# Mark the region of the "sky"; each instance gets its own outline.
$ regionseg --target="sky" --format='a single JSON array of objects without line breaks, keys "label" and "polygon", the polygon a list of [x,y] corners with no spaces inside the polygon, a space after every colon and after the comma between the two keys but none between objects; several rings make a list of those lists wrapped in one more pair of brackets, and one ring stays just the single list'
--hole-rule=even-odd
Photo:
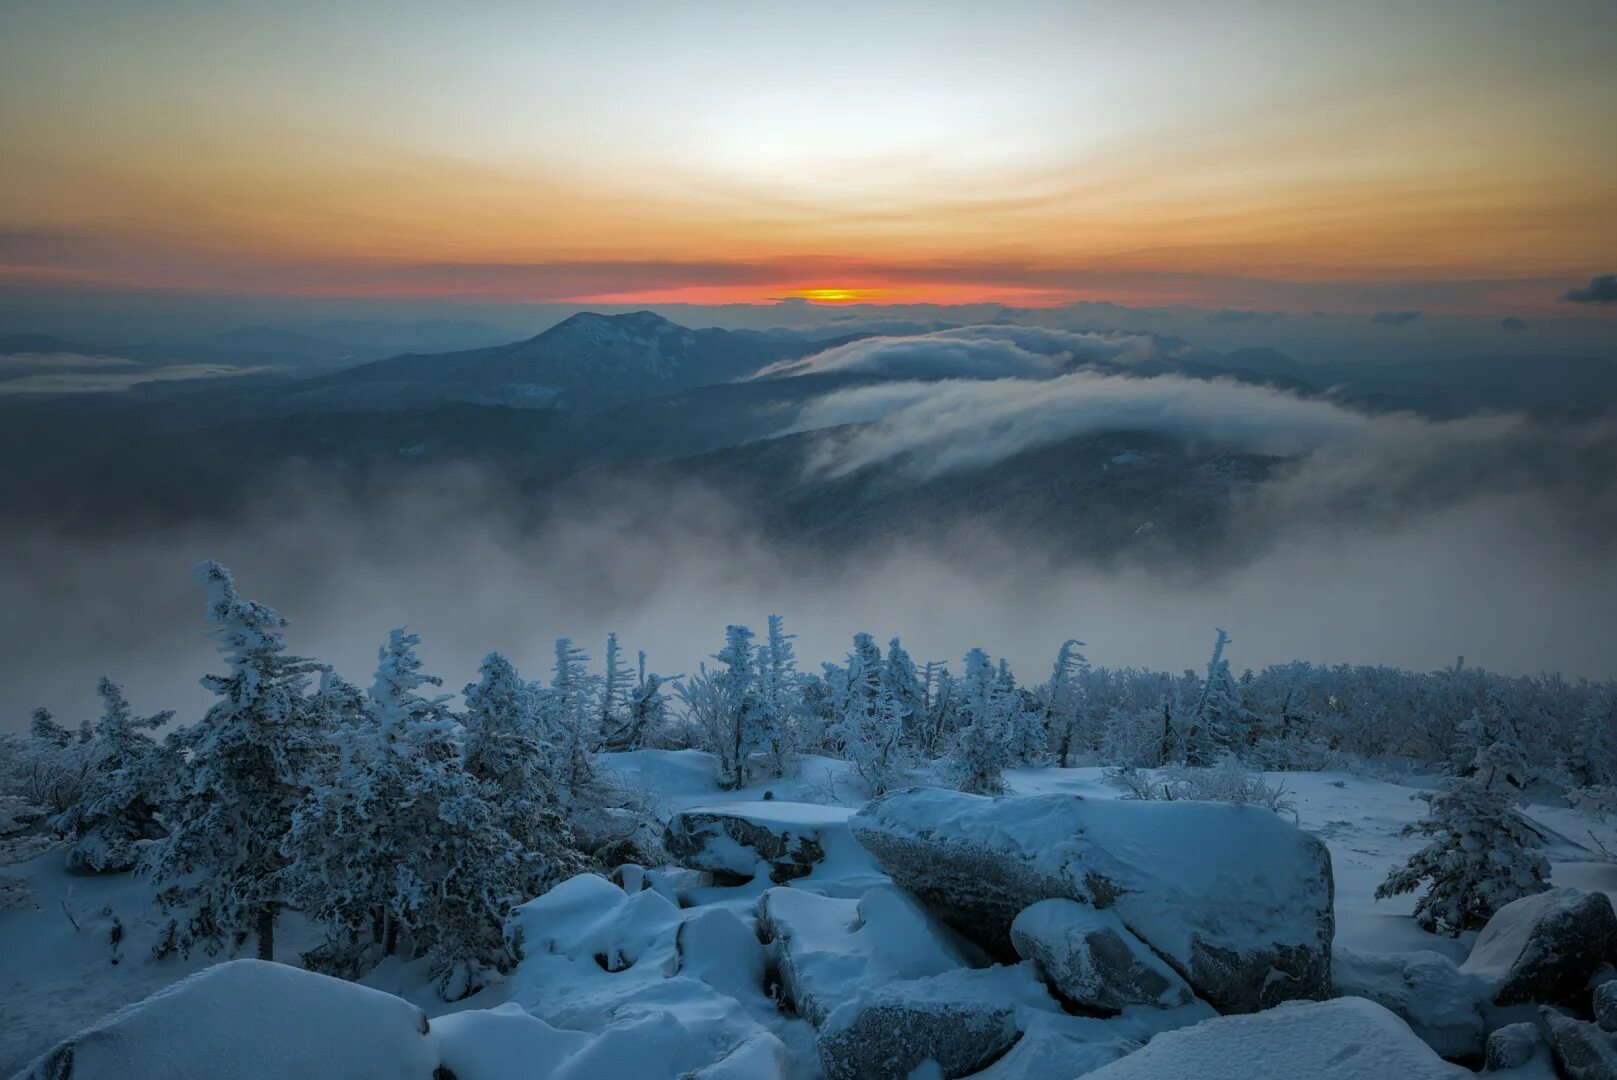
[{"label": "sky", "polygon": [[766,303],[787,296],[827,303],[1178,304],[1301,311],[1414,311],[1609,320],[1617,308],[1594,280],[1617,270],[1616,6],[1607,0],[1155,3],[746,3],[306,2],[0,0],[0,288],[10,299],[213,295],[597,305]]}]

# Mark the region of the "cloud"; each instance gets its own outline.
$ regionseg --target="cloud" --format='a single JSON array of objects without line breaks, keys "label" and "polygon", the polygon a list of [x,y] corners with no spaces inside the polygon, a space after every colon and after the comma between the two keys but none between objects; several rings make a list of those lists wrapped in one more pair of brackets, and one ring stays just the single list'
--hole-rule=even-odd
[{"label": "cloud", "polygon": [[948,474],[982,469],[1026,451],[1087,434],[1123,431],[1143,431],[1258,453],[1285,456],[1306,455],[1325,447],[1388,447],[1418,443],[1440,429],[1451,439],[1484,440],[1497,438],[1520,425],[1518,416],[1481,417],[1438,424],[1407,414],[1371,416],[1326,400],[1224,379],[1208,381],[1167,374],[1148,378],[1083,371],[1044,380],[897,382],[835,391],[803,408],[787,431],[798,432],[852,426],[850,430],[825,434],[810,459],[810,472],[836,479],[876,465],[892,466],[909,479],[924,481]]},{"label": "cloud", "polygon": [[285,369],[275,365],[247,366],[236,367],[216,364],[189,364],[127,372],[92,373],[88,372],[66,372],[31,375],[0,382],[0,395],[47,395],[117,393],[129,391],[135,386],[150,383],[202,379],[218,379],[270,373]]},{"label": "cloud", "polygon": [[1508,316],[1500,320],[1500,326],[1502,330],[1517,332],[1528,330],[1528,323],[1520,318],[1512,316]]},{"label": "cloud", "polygon": [[1424,312],[1417,310],[1386,310],[1377,312],[1368,320],[1373,324],[1394,327],[1401,327],[1421,317]]},{"label": "cloud", "polygon": [[1019,326],[999,325],[960,327],[912,337],[871,338],[839,346],[808,357],[778,363],[758,373],[759,378],[834,372],[867,374],[894,378],[1045,379],[1082,363],[1136,364],[1159,354],[1158,338],[1145,334],[1117,333],[1084,333]]},{"label": "cloud", "polygon": [[1617,303],[1617,274],[1594,276],[1586,286],[1572,288],[1562,294],[1561,300],[1576,303],[1596,303],[1600,304]]}]

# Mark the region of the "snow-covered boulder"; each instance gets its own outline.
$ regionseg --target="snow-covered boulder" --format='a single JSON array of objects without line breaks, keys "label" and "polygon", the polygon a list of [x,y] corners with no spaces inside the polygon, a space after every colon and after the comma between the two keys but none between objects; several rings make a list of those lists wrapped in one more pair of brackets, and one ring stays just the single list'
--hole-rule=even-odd
[{"label": "snow-covered boulder", "polygon": [[1593,1010],[1598,1025],[1604,1030],[1617,1033],[1617,978],[1603,983],[1597,986],[1593,994]]},{"label": "snow-covered boulder", "polygon": [[1009,1051],[984,1070],[973,1075],[972,1080],[1045,1080],[1083,1076],[1138,1049],[1141,1043],[1137,1038],[1107,1030],[1110,1021],[1075,1017],[1057,1013],[1035,1012],[1026,1015],[1021,1036]]},{"label": "snow-covered boulder", "polygon": [[1550,1006],[1541,1006],[1540,1014],[1545,1033],[1560,1073],[1569,1080],[1617,1080],[1617,1038],[1594,1025],[1565,1015]]},{"label": "snow-covered boulder", "polygon": [[735,1047],[718,1061],[695,1072],[680,1080],[790,1080],[787,1048],[780,1039],[770,1033],[760,1033]]},{"label": "snow-covered boulder", "polygon": [[668,824],[663,844],[677,861],[692,868],[740,878],[752,878],[760,862],[768,863],[770,879],[779,884],[808,875],[826,856],[826,833],[838,833],[847,837],[847,823],[852,812],[849,808],[780,801],[757,801],[694,807],[674,813]]},{"label": "snow-covered boulder", "polygon": [[1199,996],[1223,1012],[1253,1011],[1295,998],[1323,998],[1330,993],[1330,948],[1334,930],[1331,863],[1323,842],[1257,806],[1214,803],[1126,801],[1051,795],[990,799],[946,790],[916,789],[876,798],[849,821],[855,838],[875,855],[894,882],[919,897],[936,914],[1001,957],[1015,956],[1009,930],[1018,913],[1042,899],[1064,898],[1115,912],[1125,927],[1177,970]]},{"label": "snow-covered boulder", "polygon": [[218,964],[181,980],[63,1042],[18,1076],[32,1080],[218,1080],[225,1077],[252,1077],[265,1080],[432,1080],[439,1061],[425,1015],[417,1007],[386,993],[281,964],[245,959]]},{"label": "snow-covered boulder", "polygon": [[1503,1006],[1529,1002],[1582,1004],[1590,978],[1602,965],[1617,958],[1617,918],[1607,894],[1560,887],[1519,899],[1500,909],[1483,928],[1461,970],[1488,980],[1493,987],[1493,1003]]},{"label": "snow-covered boulder", "polygon": [[1063,997],[1092,1009],[1119,1011],[1130,1004],[1170,1008],[1190,1004],[1194,995],[1182,978],[1124,926],[1116,913],[1061,899],[1049,899],[1030,906],[1015,918],[1010,933],[1018,955],[1035,962],[1041,974]]},{"label": "snow-covered boulder", "polygon": [[1543,1051],[1547,1050],[1538,1025],[1532,1022],[1524,1021],[1503,1026],[1489,1033],[1485,1045],[1484,1066],[1486,1071],[1495,1072],[1522,1068],[1530,1063]]},{"label": "snow-covered boulder", "polygon": [[1007,1052],[1018,1039],[1017,1010],[1039,1001],[1054,1006],[1026,965],[983,969],[964,968],[931,977],[872,986],[838,1007],[825,1021],[817,1039],[826,1080],[904,1080],[928,1061],[937,1066],[933,1075],[949,1080],[979,1071]]},{"label": "snow-covered boulder", "polygon": [[1338,944],[1333,951],[1333,984],[1336,995],[1368,998],[1398,1015],[1424,1041],[1445,1058],[1475,1058],[1484,1050],[1485,1022],[1480,1006],[1489,996],[1490,985],[1476,975],[1465,973],[1447,957],[1431,951],[1392,954],[1367,952]]},{"label": "snow-covered boulder", "polygon": [[521,959],[507,981],[508,999],[523,1011],[556,1028],[588,1033],[594,1037],[551,1075],[556,1080],[589,1080],[605,1076],[678,1077],[712,1066],[779,1022],[779,1013],[764,989],[764,948],[736,914],[716,908],[681,909],[653,888],[629,893],[600,876],[580,874],[514,910],[507,931],[521,946]]},{"label": "snow-covered boulder", "polygon": [[868,988],[938,974],[968,966],[972,959],[954,933],[931,917],[914,899],[889,885],[868,890],[858,901],[832,898],[785,887],[770,888],[760,898],[757,909],[758,936],[769,945],[779,974],[782,994],[798,1013],[818,1027],[836,1007]]},{"label": "snow-covered boulder", "polygon": [[470,1009],[434,1020],[430,1033],[443,1067],[458,1080],[503,1080],[522,1074],[552,1077],[562,1074],[568,1061],[593,1043],[596,1036],[584,1032],[558,1029],[528,1014],[515,1004],[508,1003],[489,1009]]},{"label": "snow-covered boulder", "polygon": [[1087,1080],[1163,1080],[1167,1078],[1205,1080],[1464,1080],[1475,1074],[1444,1061],[1391,1012],[1362,998],[1344,998],[1323,1002],[1293,1002],[1254,1015],[1221,1017],[1157,1036],[1141,1050],[1088,1074]]}]

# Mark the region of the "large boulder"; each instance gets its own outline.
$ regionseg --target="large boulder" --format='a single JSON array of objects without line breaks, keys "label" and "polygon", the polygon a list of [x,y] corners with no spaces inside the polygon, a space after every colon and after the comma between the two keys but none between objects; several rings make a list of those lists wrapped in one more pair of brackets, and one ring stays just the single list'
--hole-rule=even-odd
[{"label": "large boulder", "polygon": [[436,1047],[428,1038],[429,1024],[420,1009],[391,994],[281,964],[243,959],[215,965],[169,986],[61,1043],[18,1076],[30,1080],[218,1080],[225,1077],[253,1077],[262,1080],[431,1080],[440,1063]]},{"label": "large boulder", "polygon": [[767,864],[770,879],[778,884],[806,876],[827,857],[827,846],[836,847],[833,836],[847,837],[850,808],[778,801],[758,801],[693,807],[672,814],[665,832],[664,845],[679,864],[734,879],[753,877],[760,863]]},{"label": "large boulder", "polygon": [[936,1066],[935,1075],[950,1080],[980,1071],[1008,1051],[1018,1040],[1017,1010],[1031,999],[1050,1000],[1030,972],[1019,966],[982,969],[962,969],[922,979],[889,983],[866,989],[834,1010],[823,1024],[817,1039],[826,1080],[904,1080],[928,1061]]},{"label": "large boulder", "polygon": [[1481,1005],[1488,997],[1490,986],[1478,976],[1465,973],[1444,955],[1428,951],[1389,954],[1368,952],[1339,945],[1333,951],[1333,982],[1336,995],[1368,998],[1395,1013],[1441,1056],[1452,1059],[1474,1059],[1483,1053],[1486,1030]]},{"label": "large boulder", "polygon": [[1043,899],[1064,898],[1116,913],[1124,926],[1170,964],[1202,998],[1222,1012],[1250,1012],[1296,998],[1325,998],[1330,994],[1330,951],[1334,928],[1330,856],[1323,843],[1262,807],[1218,803],[1125,801],[1049,795],[992,799],[938,789],[913,789],[875,799],[849,821],[855,838],[875,855],[894,882],[918,896],[936,914],[1002,958],[1015,957],[1010,929],[1019,912]]},{"label": "large boulder", "polygon": [[1362,998],[1344,998],[1323,1002],[1294,1002],[1253,1015],[1220,1017],[1156,1036],[1141,1050],[1088,1074],[1085,1080],[1164,1080],[1170,1078],[1209,1080],[1467,1080],[1475,1074],[1444,1061],[1391,1012]]},{"label": "large boulder", "polygon": [[1538,1025],[1528,1020],[1502,1026],[1489,1033],[1486,1040],[1484,1063],[1485,1071],[1494,1072],[1524,1068],[1538,1058],[1541,1052],[1547,1050]]},{"label": "large boulder", "polygon": [[1596,1021],[1601,1028],[1609,1032],[1617,1032],[1617,980],[1611,980],[1597,986],[1593,994],[1593,1009]]},{"label": "large boulder", "polygon": [[901,980],[910,980],[967,967],[971,958],[949,929],[936,921],[914,899],[889,885],[868,890],[858,901],[826,897],[786,887],[771,888],[761,896],[757,908],[758,936],[769,945],[779,976],[782,996],[800,1014],[818,1027],[834,1009],[866,989]]},{"label": "large boulder", "polygon": [[1011,926],[1011,938],[1019,956],[1034,961],[1045,980],[1064,998],[1086,1008],[1114,1012],[1136,1004],[1168,1009],[1190,1004],[1194,995],[1182,978],[1124,926],[1114,911],[1101,910],[1069,900],[1049,899],[1030,906],[1018,915]]},{"label": "large boulder", "polygon": [[1570,1080],[1617,1080],[1617,1038],[1591,1023],[1584,1022],[1562,1014],[1550,1006],[1541,1006],[1539,1014],[1560,1074]]},{"label": "large boulder", "polygon": [[1516,900],[1500,909],[1484,927],[1461,970],[1488,980],[1493,987],[1493,1003],[1502,1006],[1531,1002],[1580,1005],[1585,1002],[1590,978],[1602,965],[1617,958],[1617,918],[1607,894],[1560,887]]}]

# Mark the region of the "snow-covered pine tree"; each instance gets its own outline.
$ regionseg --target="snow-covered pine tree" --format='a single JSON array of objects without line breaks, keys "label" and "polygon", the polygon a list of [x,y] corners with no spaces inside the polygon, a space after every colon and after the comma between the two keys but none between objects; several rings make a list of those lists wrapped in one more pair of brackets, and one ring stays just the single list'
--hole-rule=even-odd
[{"label": "snow-covered pine tree", "polygon": [[1186,763],[1194,767],[1211,765],[1225,752],[1239,749],[1244,746],[1248,717],[1230,671],[1229,660],[1223,655],[1231,637],[1221,628],[1217,628],[1214,648],[1208,663],[1195,712],[1194,722],[1185,739]]},{"label": "snow-covered pine tree", "polygon": [[592,801],[598,793],[599,781],[594,762],[594,755],[599,746],[601,734],[595,723],[595,681],[587,672],[589,656],[569,638],[557,638],[550,685],[538,691],[539,716],[545,739],[556,748],[556,770],[567,805]]},{"label": "snow-covered pine tree", "polygon": [[39,808],[50,819],[69,811],[81,803],[94,771],[93,761],[88,751],[91,731],[86,722],[76,734],[58,723],[48,709],[42,707],[32,710],[29,737],[19,749],[16,776],[12,783],[15,793],[29,805]]},{"label": "snow-covered pine tree", "polygon": [[637,655],[637,681],[628,693],[622,725],[607,734],[603,743],[604,750],[626,751],[639,749],[647,745],[650,740],[663,736],[668,723],[668,700],[665,687],[671,678],[648,671],[646,653],[641,650]]},{"label": "snow-covered pine tree", "polygon": [[748,764],[753,754],[767,749],[774,734],[767,726],[770,719],[761,710],[757,696],[758,673],[754,634],[748,627],[741,625],[726,626],[726,645],[713,658],[724,667],[716,672],[717,688],[722,699],[718,751],[721,786],[732,789],[742,787],[746,782]]},{"label": "snow-covered pine tree", "polygon": [[587,869],[585,861],[576,851],[573,833],[550,776],[556,751],[544,741],[542,728],[535,714],[535,698],[508,659],[496,651],[485,656],[479,670],[480,681],[464,688],[462,759],[465,770],[481,787],[500,824],[522,849],[521,893],[525,896],[538,896],[558,882]]},{"label": "snow-covered pine tree", "polygon": [[930,661],[925,666],[923,681],[926,717],[922,737],[921,751],[926,758],[934,759],[946,752],[955,728],[956,685],[946,662]]},{"label": "snow-covered pine tree", "polygon": [[621,650],[616,632],[610,632],[607,637],[603,670],[599,683],[598,713],[595,725],[603,738],[618,730],[622,723],[632,685],[632,673],[622,660]]},{"label": "snow-covered pine tree", "polygon": [[855,634],[846,669],[846,687],[841,712],[832,728],[832,736],[841,744],[843,756],[861,776],[872,796],[886,792],[903,772],[902,747],[902,710],[884,676],[884,664],[881,652],[870,633]]},{"label": "snow-covered pine tree", "polygon": [[987,795],[1001,794],[1004,789],[1003,772],[1012,762],[1007,742],[1008,730],[1006,704],[1001,693],[998,673],[984,650],[975,647],[965,655],[963,672],[958,689],[958,711],[962,722],[953,751],[953,770],[960,790]]},{"label": "snow-covered pine tree", "polygon": [[1417,900],[1414,915],[1418,923],[1429,931],[1455,937],[1462,931],[1481,928],[1496,911],[1513,900],[1545,890],[1549,885],[1550,865],[1538,851],[1542,840],[1516,810],[1527,769],[1519,746],[1509,742],[1497,742],[1480,750],[1467,774],[1445,778],[1426,818],[1405,827],[1404,834],[1432,836],[1432,842],[1390,873],[1376,891],[1377,899],[1418,890],[1423,882],[1431,882],[1428,891]]},{"label": "snow-covered pine tree", "polygon": [[902,647],[900,638],[895,636],[889,640],[887,657],[883,669],[883,679],[900,713],[903,745],[918,750],[924,739],[927,717],[927,693],[910,654]]},{"label": "snow-covered pine tree", "polygon": [[1046,713],[1035,697],[1022,690],[1017,684],[1007,659],[1001,658],[996,671],[997,695],[1003,707],[1006,727],[1005,742],[1007,752],[1012,763],[1030,763],[1043,760],[1048,750],[1050,737],[1046,724]]},{"label": "snow-covered pine tree", "polygon": [[1042,701],[1045,709],[1047,726],[1054,733],[1056,762],[1061,767],[1068,767],[1074,747],[1086,718],[1085,703],[1081,676],[1089,664],[1081,651],[1085,643],[1074,639],[1063,642],[1053,666],[1051,678],[1042,689]]},{"label": "snow-covered pine tree", "polygon": [[756,694],[762,727],[769,733],[767,749],[771,775],[778,778],[788,775],[794,766],[798,747],[799,724],[803,710],[793,641],[797,635],[785,633],[783,617],[771,613],[767,619],[767,636],[758,656],[759,671]]},{"label": "snow-covered pine tree", "polygon": [[103,676],[97,685],[104,711],[84,749],[94,769],[81,800],[56,820],[57,829],[76,838],[66,857],[70,868],[87,872],[126,871],[136,866],[139,842],[161,837],[164,831],[157,818],[159,807],[170,781],[173,762],[161,744],[145,734],[171,721],[172,710],[137,719],[119,684]]},{"label": "snow-covered pine tree", "polygon": [[231,572],[215,561],[200,563],[195,574],[208,593],[207,617],[228,669],[225,674],[205,676],[201,683],[219,698],[185,739],[189,757],[173,801],[163,812],[169,835],[148,849],[148,866],[163,889],[158,898],[165,907],[184,907],[186,921],[176,925],[172,944],[183,949],[200,942],[209,953],[239,946],[249,934],[256,935],[258,957],[273,960],[275,922],[285,899],[287,859],[281,848],[321,752],[322,731],[306,697],[309,679],[324,667],[311,659],[286,654],[282,632],[287,623],[269,607],[239,597]]}]

